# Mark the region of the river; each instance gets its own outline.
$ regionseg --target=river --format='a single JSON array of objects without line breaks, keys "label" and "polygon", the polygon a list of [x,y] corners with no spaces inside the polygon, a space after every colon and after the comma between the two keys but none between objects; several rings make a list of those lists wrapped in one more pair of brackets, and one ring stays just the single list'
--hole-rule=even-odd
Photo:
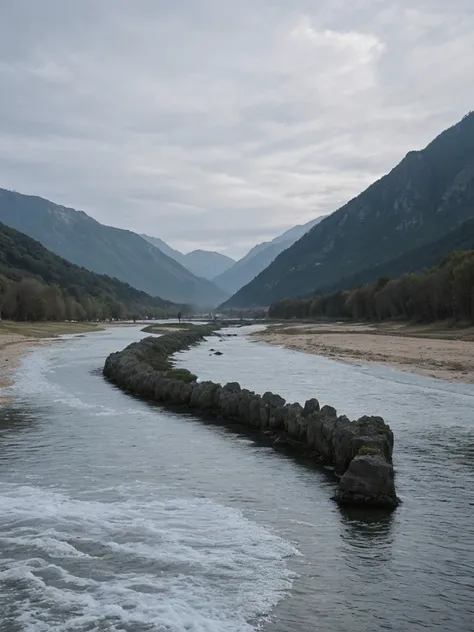
[{"label": "river", "polygon": [[[336,485],[331,473],[279,453],[250,436],[131,398],[104,381],[101,371],[106,355],[143,336],[138,327],[118,327],[84,336],[69,336],[24,358],[11,392],[14,402],[0,410],[0,632],[118,631],[139,632],[335,632],[420,631],[459,632],[474,631],[474,388],[401,373],[386,368],[354,366],[249,341],[246,329],[220,343],[213,339],[179,355],[178,362],[196,372],[200,378],[224,382],[236,380],[260,393],[270,389],[296,402],[315,396],[353,418],[364,413],[382,415],[394,430],[397,489],[404,503],[392,514],[341,511],[330,499]],[[211,356],[210,349],[218,344],[223,356]]]}]

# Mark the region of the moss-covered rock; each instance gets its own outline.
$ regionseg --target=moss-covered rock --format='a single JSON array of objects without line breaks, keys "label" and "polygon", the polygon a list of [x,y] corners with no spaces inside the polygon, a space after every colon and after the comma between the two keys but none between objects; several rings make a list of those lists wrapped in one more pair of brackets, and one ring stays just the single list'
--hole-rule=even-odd
[{"label": "moss-covered rock", "polygon": [[194,382],[197,380],[197,376],[192,373],[186,369],[172,369],[166,372],[166,377],[169,379],[179,380],[185,382]]},{"label": "moss-covered rock", "polygon": [[370,455],[359,455],[355,457],[342,477],[335,498],[342,505],[383,507],[388,508],[395,508],[399,502],[396,495],[393,468],[381,453]]}]

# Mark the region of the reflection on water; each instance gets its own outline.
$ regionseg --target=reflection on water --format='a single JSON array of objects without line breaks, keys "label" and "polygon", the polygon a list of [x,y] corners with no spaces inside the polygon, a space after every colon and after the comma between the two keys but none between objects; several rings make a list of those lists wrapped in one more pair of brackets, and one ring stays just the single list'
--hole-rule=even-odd
[{"label": "reflection on water", "polygon": [[393,561],[393,553],[394,537],[391,530],[394,520],[393,516],[376,516],[372,517],[361,513],[358,517],[356,512],[343,512],[346,514],[342,516],[342,529],[341,536],[347,545],[348,549],[352,551],[353,558],[348,557],[347,562],[349,568],[363,569],[365,581],[375,578],[381,579],[389,563]]},{"label": "reflection on water", "polygon": [[123,328],[61,342],[53,348],[40,348],[25,360],[12,394],[17,401],[0,412],[0,552],[2,556],[0,606],[4,619],[0,628],[9,632],[76,631],[250,632],[260,626],[268,632],[321,630],[366,632],[431,630],[453,632],[473,630],[473,568],[474,564],[472,387],[458,387],[380,369],[360,368],[249,342],[241,335],[221,342],[223,357],[209,356],[210,342],[180,355],[180,361],[204,379],[235,381],[260,392],[272,390],[299,402],[315,395],[353,418],[365,412],[382,414],[395,430],[397,485],[404,502],[393,515],[338,508],[331,500],[335,484],[333,474],[276,451],[235,427],[226,428],[128,397],[102,380],[100,369],[106,355],[142,335],[137,328]]},{"label": "reflection on water", "polygon": [[27,409],[8,404],[9,405],[0,406],[0,438],[4,438],[12,433],[26,431],[30,425],[34,422],[37,417],[34,411],[28,411]]}]

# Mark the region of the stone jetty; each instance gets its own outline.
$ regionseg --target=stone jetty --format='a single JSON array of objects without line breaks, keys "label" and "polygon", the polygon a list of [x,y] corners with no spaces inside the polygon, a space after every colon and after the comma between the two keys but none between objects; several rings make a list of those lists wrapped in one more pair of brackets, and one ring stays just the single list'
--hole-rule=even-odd
[{"label": "stone jetty", "polygon": [[219,384],[211,381],[198,382],[195,376],[185,369],[173,368],[172,355],[193,345],[216,333],[216,325],[195,325],[185,330],[173,331],[158,337],[148,337],[108,356],[104,368],[105,377],[128,393],[164,404],[181,406],[224,422],[235,422],[275,438],[275,443],[286,443],[291,449],[312,459],[319,464],[333,466],[336,473],[340,477],[335,499],[340,505],[347,505],[393,509],[400,503],[396,495],[392,462],[393,432],[381,417],[365,416],[351,422],[347,417],[338,415],[335,409],[329,406],[321,407],[317,399],[311,399],[302,405],[298,403],[288,403],[279,395],[268,392],[261,395],[241,387],[238,383]]}]

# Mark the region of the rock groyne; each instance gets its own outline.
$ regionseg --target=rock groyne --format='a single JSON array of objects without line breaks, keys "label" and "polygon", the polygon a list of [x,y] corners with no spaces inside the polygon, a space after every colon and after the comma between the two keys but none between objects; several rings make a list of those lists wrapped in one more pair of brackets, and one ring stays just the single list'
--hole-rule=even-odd
[{"label": "rock groyne", "polygon": [[399,503],[395,490],[392,460],[393,433],[381,417],[364,416],[353,422],[329,406],[320,407],[318,400],[310,399],[303,406],[298,403],[287,403],[281,396],[268,392],[260,395],[241,387],[238,383],[219,384],[209,381],[198,382],[196,377],[185,369],[174,369],[171,355],[197,343],[216,332],[216,325],[192,326],[184,331],[171,332],[159,337],[148,337],[130,345],[123,350],[110,355],[105,362],[104,376],[126,392],[165,404],[178,405],[225,422],[237,422],[244,426],[264,432],[280,443],[284,441],[293,449],[313,459],[318,463],[333,466],[340,479],[335,498],[339,504],[372,507],[395,508]]}]

